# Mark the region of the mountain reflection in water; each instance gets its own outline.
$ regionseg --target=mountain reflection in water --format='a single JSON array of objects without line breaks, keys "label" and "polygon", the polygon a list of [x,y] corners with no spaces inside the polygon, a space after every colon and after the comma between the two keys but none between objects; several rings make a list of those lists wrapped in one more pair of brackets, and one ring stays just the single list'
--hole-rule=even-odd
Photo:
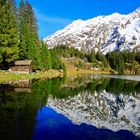
[{"label": "mountain reflection in water", "polygon": [[136,140],[140,139],[140,81],[132,81],[108,78],[95,77],[79,77],[75,79],[63,79],[59,78],[51,80],[38,80],[28,81],[12,82],[9,84],[0,84],[0,100],[1,104],[0,109],[0,140],[9,140],[13,139],[26,140],[30,139],[37,140],[43,140],[47,139],[52,140],[59,139],[63,140],[67,139],[78,140],[99,140],[103,139],[106,140],[110,139],[121,140]]}]

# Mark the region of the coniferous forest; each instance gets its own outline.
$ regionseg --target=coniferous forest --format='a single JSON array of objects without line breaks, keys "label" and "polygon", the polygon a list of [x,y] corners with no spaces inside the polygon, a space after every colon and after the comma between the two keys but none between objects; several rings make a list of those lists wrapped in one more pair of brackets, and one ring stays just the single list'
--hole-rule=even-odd
[{"label": "coniferous forest", "polygon": [[[84,60],[84,63],[91,63],[92,67],[93,68],[97,68],[100,70],[110,70],[111,73],[126,74],[140,74],[140,52],[138,51],[125,51],[121,52],[116,50],[117,51],[111,52],[109,52],[109,53],[105,55],[100,52],[96,52],[92,51],[88,52],[85,53],[85,52],[80,51],[77,49],[71,47],[71,48],[65,45],[59,45],[54,48],[53,51],[57,52],[57,56],[58,55],[62,57],[67,58],[74,57],[79,58],[82,60]],[[83,64],[79,62],[76,67],[83,68],[85,67],[84,64]]]},{"label": "coniferous forest", "polygon": [[48,48],[43,42],[39,40],[38,33],[38,27],[36,17],[33,10],[32,6],[28,3],[28,1],[24,2],[24,0],[21,0],[19,7],[16,6],[16,4],[15,0],[0,0],[0,69],[7,69],[12,65],[15,60],[26,60],[28,59],[33,61],[33,66],[34,70],[45,70],[51,68],[59,69],[62,68],[60,59],[56,55],[56,53],[51,53],[48,49]]}]

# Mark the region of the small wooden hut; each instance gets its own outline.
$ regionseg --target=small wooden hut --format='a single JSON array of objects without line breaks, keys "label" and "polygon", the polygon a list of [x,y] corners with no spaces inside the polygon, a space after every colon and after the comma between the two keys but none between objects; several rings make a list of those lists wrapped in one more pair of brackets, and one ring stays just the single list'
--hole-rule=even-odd
[{"label": "small wooden hut", "polygon": [[9,70],[10,72],[21,73],[32,73],[32,60],[17,60],[19,61],[15,61],[13,66],[12,67],[11,66]]}]

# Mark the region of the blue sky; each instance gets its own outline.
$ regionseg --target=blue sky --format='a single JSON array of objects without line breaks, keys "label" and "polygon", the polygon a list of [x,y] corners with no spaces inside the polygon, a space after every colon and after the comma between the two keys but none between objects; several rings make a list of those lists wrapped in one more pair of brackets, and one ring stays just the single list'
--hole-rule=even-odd
[{"label": "blue sky", "polygon": [[[54,33],[55,32],[60,29],[62,29],[73,21],[78,19],[82,19],[84,20],[88,19],[101,15],[108,15],[113,13],[116,12],[123,14],[127,14],[131,12],[140,7],[140,0],[28,0],[31,5],[32,5],[37,17],[39,28],[39,35],[42,39],[43,38]],[[18,4],[20,0],[17,0],[17,2]]]}]

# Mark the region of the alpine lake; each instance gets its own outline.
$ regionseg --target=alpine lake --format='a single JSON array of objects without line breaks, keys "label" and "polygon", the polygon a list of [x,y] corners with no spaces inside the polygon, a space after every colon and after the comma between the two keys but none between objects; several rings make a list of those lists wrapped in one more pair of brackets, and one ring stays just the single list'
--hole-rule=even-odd
[{"label": "alpine lake", "polygon": [[76,77],[67,79],[63,78],[59,78],[48,80],[43,79],[37,80],[30,80],[12,81],[5,83],[0,83],[0,140],[140,140],[140,76],[121,76],[99,75],[88,75],[86,76]]}]

